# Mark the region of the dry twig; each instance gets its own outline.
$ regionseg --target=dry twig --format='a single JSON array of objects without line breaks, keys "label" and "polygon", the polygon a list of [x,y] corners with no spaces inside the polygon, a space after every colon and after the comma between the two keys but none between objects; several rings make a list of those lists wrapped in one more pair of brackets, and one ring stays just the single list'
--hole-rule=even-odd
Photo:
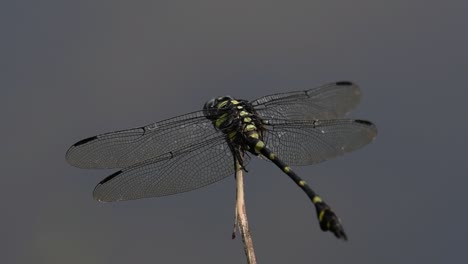
[{"label": "dry twig", "polygon": [[253,243],[249,228],[245,206],[244,193],[243,174],[243,170],[238,162],[236,162],[236,181],[237,185],[236,202],[236,221],[235,225],[237,224],[239,228],[241,234],[245,252],[247,259],[247,264],[257,264],[256,259],[254,251]]}]

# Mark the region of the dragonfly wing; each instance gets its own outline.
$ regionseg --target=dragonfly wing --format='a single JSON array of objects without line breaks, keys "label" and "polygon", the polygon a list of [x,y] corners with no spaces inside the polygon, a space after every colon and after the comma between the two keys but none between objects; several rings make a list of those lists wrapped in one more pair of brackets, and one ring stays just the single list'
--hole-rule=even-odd
[{"label": "dragonfly wing", "polygon": [[[109,176],[99,183],[96,187],[93,194],[96,200],[109,202],[110,201],[130,200],[143,198],[165,196],[190,191],[216,182],[234,174],[234,158],[228,145],[223,137],[218,138],[203,142],[196,147],[172,153],[168,153],[161,157],[145,161],[119,171]],[[248,162],[247,155],[244,163]]]},{"label": "dragonfly wing", "polygon": [[306,120],[302,121],[282,120],[268,120],[264,137],[264,141],[269,149],[278,155],[278,157],[288,164],[293,165],[308,165],[318,163],[358,149],[371,142],[377,136],[377,129],[375,125],[368,121],[361,120],[341,119],[336,119],[332,120],[318,120],[314,121]]},{"label": "dragonfly wing", "polygon": [[73,145],[67,152],[66,159],[71,165],[81,168],[125,168],[143,161],[160,156],[171,151],[176,151],[180,149],[214,137],[218,137],[220,134],[213,126],[211,121],[204,117],[202,110],[169,119],[145,126],[136,128],[102,134],[82,140]]},{"label": "dragonfly wing", "polygon": [[359,103],[361,95],[359,87],[354,83],[342,81],[328,84],[315,88],[309,90],[275,94],[262,97],[252,102],[257,113],[264,119],[277,119],[308,120],[334,119],[343,117]]}]

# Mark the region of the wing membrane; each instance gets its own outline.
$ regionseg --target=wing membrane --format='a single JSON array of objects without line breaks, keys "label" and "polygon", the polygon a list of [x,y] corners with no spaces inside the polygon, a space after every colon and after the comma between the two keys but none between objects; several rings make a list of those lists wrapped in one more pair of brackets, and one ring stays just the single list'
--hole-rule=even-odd
[{"label": "wing membrane", "polygon": [[342,118],[359,103],[361,95],[359,87],[355,84],[350,82],[335,82],[315,88],[309,90],[275,94],[262,97],[252,102],[258,114],[265,119],[279,119],[302,120],[313,120]]},{"label": "wing membrane", "polygon": [[306,120],[302,121],[274,120],[269,121],[264,138],[267,147],[275,153],[285,162],[291,165],[308,165],[321,162],[360,148],[369,143],[374,139],[377,133],[376,126],[368,121],[360,120],[343,119],[339,120],[322,120],[312,121]]},{"label": "wing membrane", "polygon": [[[93,194],[95,199],[102,201],[112,201],[129,200],[152,197],[164,196],[193,190],[216,182],[234,174],[234,159],[228,145],[225,142],[224,138],[221,137],[200,143],[197,147],[173,153],[168,153],[159,158],[151,159],[122,170],[108,177],[96,186]],[[245,162],[249,162],[247,156]]]},{"label": "wing membrane", "polygon": [[82,168],[124,168],[146,160],[157,157],[166,153],[173,152],[202,141],[208,140],[221,134],[213,126],[211,122],[204,116],[202,111],[198,111],[162,121],[146,126],[103,134],[80,141],[72,146],[67,152],[66,159],[71,165]]}]

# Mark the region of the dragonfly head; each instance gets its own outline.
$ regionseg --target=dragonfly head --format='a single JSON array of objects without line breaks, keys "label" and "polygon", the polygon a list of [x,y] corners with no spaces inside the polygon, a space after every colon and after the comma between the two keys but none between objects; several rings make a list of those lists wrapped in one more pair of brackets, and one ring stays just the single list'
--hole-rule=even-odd
[{"label": "dragonfly head", "polygon": [[213,98],[207,101],[204,105],[203,110],[204,114],[207,118],[212,120],[217,119],[223,106],[227,104],[223,102],[227,102],[234,99],[230,96],[222,96],[224,97],[219,97]]}]

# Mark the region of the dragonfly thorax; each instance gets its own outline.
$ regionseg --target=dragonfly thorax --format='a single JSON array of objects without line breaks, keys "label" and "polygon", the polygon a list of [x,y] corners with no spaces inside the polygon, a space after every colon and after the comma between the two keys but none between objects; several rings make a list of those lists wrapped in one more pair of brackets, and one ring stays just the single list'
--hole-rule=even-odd
[{"label": "dragonfly thorax", "polygon": [[234,143],[245,150],[250,150],[249,146],[255,141],[261,140],[263,135],[262,121],[255,111],[253,105],[246,100],[235,99],[229,96],[220,97],[214,98],[205,103],[204,108],[204,113],[206,117],[212,121],[215,128],[223,132],[226,136],[229,142]]}]

